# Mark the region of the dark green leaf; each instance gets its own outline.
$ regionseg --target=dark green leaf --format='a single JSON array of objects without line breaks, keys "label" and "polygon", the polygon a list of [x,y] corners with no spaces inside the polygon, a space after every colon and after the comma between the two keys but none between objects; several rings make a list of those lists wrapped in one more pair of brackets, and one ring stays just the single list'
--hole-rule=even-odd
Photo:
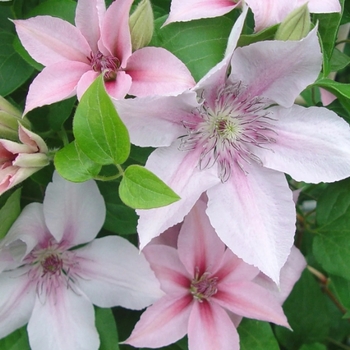
[{"label": "dark green leaf", "polygon": [[21,189],[17,189],[16,191],[12,193],[10,197],[7,200],[5,204],[0,210],[0,239],[1,239],[5,236],[12,225],[19,215],[21,211],[20,203]]},{"label": "dark green leaf", "polygon": [[16,35],[6,32],[0,32],[0,95],[5,96],[9,94],[15,90],[19,87],[25,82],[29,79],[33,72],[33,68],[24,61],[14,49],[12,44]]},{"label": "dark green leaf", "polygon": [[335,72],[340,70],[346,67],[350,62],[350,57],[339,50],[335,48],[330,62],[330,71]]},{"label": "dark green leaf", "polygon": [[100,336],[100,346],[99,350],[119,350],[119,344],[117,328],[115,322],[111,309],[104,309],[95,307],[96,327]]},{"label": "dark green leaf", "polygon": [[242,47],[242,46],[246,46],[256,42],[266,40],[270,40],[274,39],[274,36],[278,28],[278,25],[273,25],[275,26],[269,27],[257,33],[256,33],[249,35],[241,35],[238,42],[237,46]]},{"label": "dark green leaf", "polygon": [[325,78],[319,80],[314,83],[315,86],[321,87],[331,92],[338,97],[344,97],[348,99],[350,98],[350,84],[346,84],[337,82],[331,79]]},{"label": "dark green leaf", "polygon": [[6,337],[0,340],[0,349],[7,350],[30,350],[30,349],[26,328],[24,327],[17,330]]},{"label": "dark green leaf", "polygon": [[75,182],[83,182],[89,180],[93,178],[99,173],[101,169],[101,165],[97,164],[90,159],[76,146],[74,141],[57,152],[54,159],[54,163],[57,170],[61,176],[70,181]]},{"label": "dark green leaf", "polygon": [[327,350],[326,346],[322,344],[318,343],[315,343],[311,344],[305,344],[299,349],[302,350]]},{"label": "dark green leaf", "polygon": [[128,157],[130,152],[130,144],[128,132],[125,126],[119,117],[114,106],[105,90],[101,74],[91,85],[82,97],[75,114],[73,122],[73,130],[76,140],[77,145],[90,159],[99,164],[105,165],[110,164],[123,164]]},{"label": "dark green leaf", "polygon": [[265,322],[254,320],[247,319],[243,319],[238,328],[238,331],[240,339],[240,350],[279,350],[278,344],[269,324]]},{"label": "dark green leaf", "polygon": [[166,184],[155,175],[145,168],[138,165],[131,165],[126,169],[122,180],[119,187],[119,196],[124,203],[132,208],[139,209],[150,209],[165,206],[175,202],[181,198],[172,191]]},{"label": "dark green leaf", "polygon": [[74,105],[76,101],[76,97],[72,97],[72,98],[56,103],[53,104],[49,106],[49,111],[48,116],[49,124],[52,130],[59,131],[62,127],[64,123],[69,117],[72,112]]},{"label": "dark green leaf", "polygon": [[278,340],[289,350],[296,350],[304,343],[310,343],[322,341],[327,337],[329,328],[329,319],[327,305],[327,300],[325,296],[321,291],[317,283],[309,271],[305,270],[300,279],[296,284],[292,292],[284,304],[283,307],[289,323],[293,331],[287,329],[279,326],[276,327],[276,335]]}]

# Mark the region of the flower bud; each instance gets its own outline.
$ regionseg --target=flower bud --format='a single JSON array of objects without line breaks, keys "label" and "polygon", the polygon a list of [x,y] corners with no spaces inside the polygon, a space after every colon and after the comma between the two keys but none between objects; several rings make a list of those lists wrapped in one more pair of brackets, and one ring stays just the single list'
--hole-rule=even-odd
[{"label": "flower bud", "polygon": [[307,3],[302,6],[296,9],[288,15],[285,19],[280,25],[276,33],[275,38],[277,40],[284,40],[282,41],[291,40],[300,40],[305,37],[306,37],[310,30],[311,21]]},{"label": "flower bud", "polygon": [[18,122],[21,122],[25,127],[30,128],[30,121],[26,118],[21,119],[22,113],[18,109],[1,96],[0,97],[0,138],[2,138],[14,140],[18,140]]},{"label": "flower bud", "polygon": [[131,15],[129,19],[129,24],[131,36],[132,48],[134,51],[139,49],[148,45],[152,38],[154,29],[154,19],[153,12],[150,0],[141,0],[134,12]]}]

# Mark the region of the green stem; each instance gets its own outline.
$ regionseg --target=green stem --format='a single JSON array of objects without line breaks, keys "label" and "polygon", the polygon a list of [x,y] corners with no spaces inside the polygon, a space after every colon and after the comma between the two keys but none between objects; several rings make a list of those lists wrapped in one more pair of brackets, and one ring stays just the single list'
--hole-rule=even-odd
[{"label": "green stem", "polygon": [[94,177],[95,180],[104,181],[111,181],[115,180],[124,175],[124,170],[119,164],[115,164],[116,168],[118,169],[118,173],[114,175],[108,176],[106,176],[98,175]]},{"label": "green stem", "polygon": [[350,43],[350,40],[348,39],[343,39],[345,40],[341,40],[335,43],[335,47],[336,46],[343,43]]},{"label": "green stem", "polygon": [[62,141],[64,146],[67,146],[69,143],[69,141],[67,133],[65,129],[63,127],[59,132],[58,130],[58,134]]}]

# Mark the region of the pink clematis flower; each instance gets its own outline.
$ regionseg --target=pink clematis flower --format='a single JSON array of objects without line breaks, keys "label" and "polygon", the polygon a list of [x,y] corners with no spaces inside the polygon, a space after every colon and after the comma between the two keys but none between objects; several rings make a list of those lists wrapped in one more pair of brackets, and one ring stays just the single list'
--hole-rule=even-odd
[{"label": "pink clematis flower", "polygon": [[157,276],[166,295],[151,306],[144,312],[129,338],[124,342],[137,347],[158,348],[177,341],[188,333],[189,350],[210,350],[214,349],[227,350],[239,350],[239,338],[236,329],[243,316],[270,322],[289,327],[287,320],[280,305],[290,292],[305,266],[305,260],[297,249],[293,249],[288,265],[281,272],[281,296],[270,289],[273,282],[260,274],[258,269],[245,263],[229,250],[218,238],[205,213],[206,203],[200,199],[185,218],[178,235],[177,246],[161,244],[150,244],[144,250],[146,256]]},{"label": "pink clematis flower", "polygon": [[18,35],[24,47],[34,59],[45,66],[43,70],[34,80],[30,87],[26,102],[25,113],[37,107],[59,101],[68,98],[77,94],[79,98],[99,74],[103,74],[107,91],[112,96],[116,98],[123,98],[127,93],[137,96],[143,96],[151,94],[167,94],[178,93],[194,85],[194,81],[188,70],[182,62],[165,49],[150,47],[143,48],[132,53],[129,26],[129,11],[133,0],[122,0],[114,1],[106,11],[104,0],[78,0],[75,19],[76,27],[61,19],[49,16],[40,16],[23,20],[14,20]]},{"label": "pink clematis flower", "polygon": [[[315,28],[304,40],[287,42],[279,41],[266,41],[239,48],[227,56],[215,67],[192,89],[177,96],[160,96],[114,101],[120,115],[130,132],[131,142],[142,147],[150,146],[159,147],[150,156],[145,166],[162,179],[181,197],[180,201],[162,208],[138,211],[139,217],[138,230],[141,248],[168,228],[182,221],[204,191],[209,197],[207,212],[211,223],[220,238],[234,253],[248,263],[256,266],[277,283],[280,270],[285,263],[292,247],[295,230],[295,206],[284,173],[290,174],[295,180],[313,183],[334,181],[348,177],[350,173],[350,132],[348,124],[334,113],[324,108],[305,108],[292,104],[302,90],[315,81],[321,69],[322,58]],[[236,27],[230,45],[237,41],[240,26]],[[236,23],[242,21],[242,16]]]},{"label": "pink clematis flower", "polygon": [[[325,13],[340,12],[341,8],[339,0],[246,0],[254,15],[255,23],[255,31],[259,31],[272,25],[282,22],[287,15],[297,8],[307,3],[311,13]],[[239,5],[242,1],[228,0],[189,0],[185,1],[179,0],[172,0],[170,14],[165,24],[181,21],[187,21],[195,19],[217,17],[227,13]]]},{"label": "pink clematis flower", "polygon": [[38,135],[30,131],[21,125],[18,126],[18,132],[19,140],[23,143],[21,144],[13,141],[2,139],[0,139],[0,195],[11,188],[20,183],[37,171],[49,164],[49,159],[47,155],[48,149],[43,139]]},{"label": "pink clematis flower", "polygon": [[[48,185],[43,204],[35,203],[29,204],[23,211],[1,243],[0,256],[12,254],[13,260],[0,275],[0,339],[27,323],[31,350],[68,350],[85,349],[97,350],[99,346],[99,337],[95,326],[93,304],[102,307],[121,306],[132,309],[141,309],[150,304],[163,295],[159,288],[159,284],[144,256],[139,254],[138,250],[126,240],[117,236],[94,239],[104,222],[106,209],[102,197],[93,181],[80,184],[68,183],[55,172],[52,183]],[[76,245],[81,247],[72,250]]]}]

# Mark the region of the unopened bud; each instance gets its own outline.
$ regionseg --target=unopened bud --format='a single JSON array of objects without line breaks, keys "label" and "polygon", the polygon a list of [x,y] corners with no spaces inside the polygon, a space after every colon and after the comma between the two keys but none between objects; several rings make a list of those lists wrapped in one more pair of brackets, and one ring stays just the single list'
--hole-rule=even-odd
[{"label": "unopened bud", "polygon": [[129,19],[129,24],[131,36],[132,48],[134,51],[148,45],[152,38],[154,29],[154,19],[153,12],[150,0],[141,0],[134,12],[131,15]]},{"label": "unopened bud", "polygon": [[18,122],[19,122],[26,127],[30,129],[30,121],[26,118],[21,119],[22,113],[15,107],[9,102],[0,95],[0,138],[2,138],[14,140],[18,140]]},{"label": "unopened bud", "polygon": [[291,40],[300,40],[305,37],[306,37],[310,30],[311,21],[307,3],[302,6],[296,9],[288,15],[285,19],[280,25],[276,33],[275,38],[277,40],[284,40],[282,41]]}]

